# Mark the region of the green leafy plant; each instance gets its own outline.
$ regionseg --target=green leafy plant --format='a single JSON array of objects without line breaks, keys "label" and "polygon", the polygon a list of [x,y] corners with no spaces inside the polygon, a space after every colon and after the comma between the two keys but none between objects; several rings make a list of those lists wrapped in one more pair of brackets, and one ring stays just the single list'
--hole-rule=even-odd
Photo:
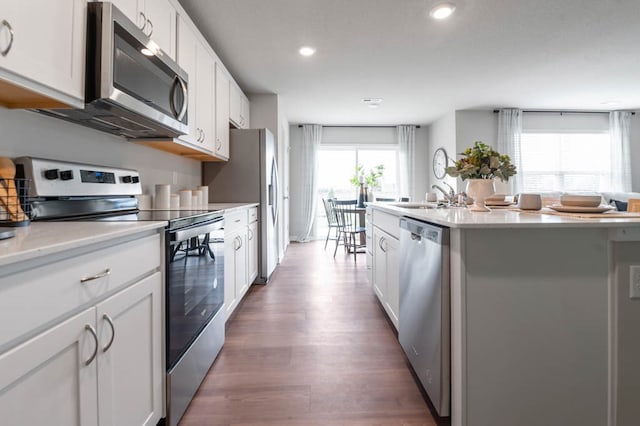
[{"label": "green leafy plant", "polygon": [[369,170],[368,174],[365,174],[364,166],[360,165],[356,166],[355,173],[350,179],[350,183],[356,187],[360,186],[360,183],[364,183],[367,187],[372,188],[378,188],[380,183],[379,180],[384,174],[384,164],[379,164]]},{"label": "green leafy plant", "polygon": [[504,182],[517,173],[516,169],[508,155],[502,155],[489,146],[480,141],[475,141],[473,147],[467,148],[462,154],[464,157],[455,162],[454,166],[447,167],[445,170],[447,174],[453,177],[460,177],[464,180],[469,179],[489,179],[498,178]]}]

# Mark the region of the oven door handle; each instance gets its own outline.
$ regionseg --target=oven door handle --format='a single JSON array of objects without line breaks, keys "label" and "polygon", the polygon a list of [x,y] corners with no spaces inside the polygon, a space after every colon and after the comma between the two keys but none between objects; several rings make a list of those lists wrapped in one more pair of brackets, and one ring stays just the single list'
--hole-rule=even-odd
[{"label": "oven door handle", "polygon": [[194,237],[212,232],[218,230],[222,229],[223,224],[221,220],[213,223],[201,226],[199,226],[183,230],[172,232],[171,242],[184,241]]}]

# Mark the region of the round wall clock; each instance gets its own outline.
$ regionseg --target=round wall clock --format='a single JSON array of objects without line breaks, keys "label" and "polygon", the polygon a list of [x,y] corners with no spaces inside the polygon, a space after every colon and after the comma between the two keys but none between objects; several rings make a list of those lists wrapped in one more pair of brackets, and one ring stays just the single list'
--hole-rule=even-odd
[{"label": "round wall clock", "polygon": [[433,157],[433,173],[437,179],[443,179],[446,174],[445,168],[446,169],[448,162],[448,156],[445,149],[441,147],[436,150]]}]

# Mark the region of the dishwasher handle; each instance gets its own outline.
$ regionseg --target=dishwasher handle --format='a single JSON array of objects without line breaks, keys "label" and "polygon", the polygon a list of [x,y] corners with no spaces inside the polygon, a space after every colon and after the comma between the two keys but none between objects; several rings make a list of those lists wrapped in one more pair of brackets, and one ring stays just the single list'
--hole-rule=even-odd
[{"label": "dishwasher handle", "polygon": [[412,241],[420,242],[423,240],[429,240],[437,244],[445,244],[449,242],[444,240],[446,239],[444,230],[447,229],[428,223],[405,217],[400,218],[400,228],[410,232]]}]

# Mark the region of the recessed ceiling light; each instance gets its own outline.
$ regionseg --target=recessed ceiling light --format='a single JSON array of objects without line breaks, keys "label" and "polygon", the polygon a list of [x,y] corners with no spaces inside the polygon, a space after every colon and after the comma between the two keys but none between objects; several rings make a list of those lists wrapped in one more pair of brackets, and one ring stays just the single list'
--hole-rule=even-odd
[{"label": "recessed ceiling light", "polygon": [[609,106],[613,106],[621,104],[620,103],[620,101],[616,100],[611,100],[607,101],[601,102],[601,105]]},{"label": "recessed ceiling light", "polygon": [[299,49],[299,54],[303,56],[312,56],[316,51],[316,49],[312,47],[308,46],[304,46]]},{"label": "recessed ceiling light", "polygon": [[379,107],[381,103],[384,100],[381,98],[365,98],[361,101],[370,108],[375,108]]},{"label": "recessed ceiling light", "polygon": [[455,10],[455,4],[451,2],[443,2],[445,3],[440,3],[436,5],[432,8],[430,12],[430,16],[435,19],[440,20],[448,18]]}]

